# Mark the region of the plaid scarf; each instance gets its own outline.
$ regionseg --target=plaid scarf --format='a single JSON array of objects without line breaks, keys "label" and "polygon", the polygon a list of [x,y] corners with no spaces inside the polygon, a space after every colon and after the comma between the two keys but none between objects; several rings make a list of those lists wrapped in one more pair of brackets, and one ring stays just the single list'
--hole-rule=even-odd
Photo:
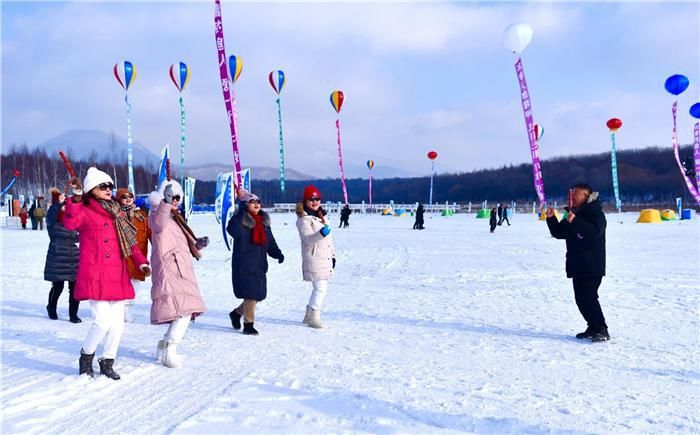
[{"label": "plaid scarf", "polygon": [[128,206],[123,206],[121,207],[125,214],[127,219],[130,221],[133,220],[134,217],[138,220],[142,222],[146,220],[145,219],[144,216],[140,213],[137,212],[137,209],[133,204]]},{"label": "plaid scarf", "polygon": [[187,224],[178,211],[172,210],[171,215],[176,223],[180,228],[185,236],[187,240],[189,249],[192,256],[198,261],[202,256],[201,252],[196,248],[197,238],[193,231]]},{"label": "plaid scarf", "polygon": [[120,206],[116,201],[110,200],[102,200],[98,199],[97,201],[103,209],[113,216],[115,228],[118,236],[121,253],[124,258],[130,257],[132,253],[131,247],[137,244],[136,237],[137,230],[131,222],[125,218]]}]

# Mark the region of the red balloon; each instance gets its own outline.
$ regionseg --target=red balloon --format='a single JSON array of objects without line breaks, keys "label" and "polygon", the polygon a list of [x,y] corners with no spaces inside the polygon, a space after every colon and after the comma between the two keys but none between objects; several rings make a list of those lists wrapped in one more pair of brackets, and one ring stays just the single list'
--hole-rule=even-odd
[{"label": "red balloon", "polygon": [[437,158],[438,154],[438,153],[434,151],[430,151],[429,153],[428,151],[427,157],[431,160],[435,160]]},{"label": "red balloon", "polygon": [[612,118],[607,121],[606,126],[610,129],[608,130],[615,131],[622,127],[622,122],[620,119],[616,118]]},{"label": "red balloon", "polygon": [[20,175],[20,171],[18,169],[14,169],[13,172],[13,176],[15,177],[19,177]]}]

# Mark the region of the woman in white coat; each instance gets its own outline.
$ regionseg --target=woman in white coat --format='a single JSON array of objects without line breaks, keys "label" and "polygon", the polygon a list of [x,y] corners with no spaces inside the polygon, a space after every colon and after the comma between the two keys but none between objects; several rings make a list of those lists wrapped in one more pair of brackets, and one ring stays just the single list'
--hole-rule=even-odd
[{"label": "woman in white coat", "polygon": [[331,229],[325,212],[320,206],[321,196],[316,186],[310,185],[304,189],[303,201],[297,204],[296,211],[298,218],[296,224],[301,241],[303,280],[312,282],[313,289],[307,306],[303,323],[313,328],[322,328],[320,313],[323,302],[327,292],[329,279],[333,276],[335,264],[335,254],[332,239],[330,235]]}]

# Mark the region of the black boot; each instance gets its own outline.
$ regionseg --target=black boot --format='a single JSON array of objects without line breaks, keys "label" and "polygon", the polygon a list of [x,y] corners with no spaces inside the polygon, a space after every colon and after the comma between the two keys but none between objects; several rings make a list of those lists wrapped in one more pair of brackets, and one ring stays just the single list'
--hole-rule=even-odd
[{"label": "black boot", "polygon": [[591,338],[590,338],[592,342],[602,342],[610,340],[610,335],[609,335],[606,327],[601,327],[603,328],[600,328],[593,334]]},{"label": "black boot", "polygon": [[234,310],[229,313],[229,316],[234,330],[240,330],[241,326],[241,315],[239,314]]},{"label": "black boot", "polygon": [[81,354],[79,360],[79,375],[86,374],[91,377],[94,377],[94,373],[92,365],[95,353],[89,354],[85,354],[81,348]]},{"label": "black boot", "polygon": [[74,298],[73,291],[70,291],[69,295],[69,321],[72,323],[81,323],[82,321],[78,316],[78,310],[80,302]]},{"label": "black boot", "polygon": [[57,312],[57,304],[61,294],[63,290],[62,286],[60,287],[56,286],[56,284],[53,284],[50,291],[48,298],[48,304],[46,307],[49,319],[56,320],[58,319]]},{"label": "black boot", "polygon": [[254,328],[254,324],[253,322],[247,323],[249,322],[244,322],[243,334],[250,335],[258,335],[258,331]]},{"label": "black boot", "polygon": [[100,368],[100,373],[114,380],[120,380],[120,375],[113,370],[114,359],[99,358],[98,361]]},{"label": "black boot", "polygon": [[583,332],[576,334],[576,338],[579,339],[590,339],[594,336],[594,331],[589,325],[586,330]]}]

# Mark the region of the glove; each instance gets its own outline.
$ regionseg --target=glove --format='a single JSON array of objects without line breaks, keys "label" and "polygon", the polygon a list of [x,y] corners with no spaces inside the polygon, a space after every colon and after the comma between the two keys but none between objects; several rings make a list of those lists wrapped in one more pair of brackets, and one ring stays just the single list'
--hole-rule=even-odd
[{"label": "glove", "polygon": [[283,254],[280,254],[279,258],[278,259],[278,264],[282,264],[283,263],[285,258]]},{"label": "glove", "polygon": [[172,184],[168,184],[164,189],[163,194],[163,198],[164,202],[168,204],[172,204],[173,198]]},{"label": "glove", "polygon": [[335,269],[336,265],[336,258],[332,258],[332,268]]},{"label": "glove", "polygon": [[146,264],[142,264],[139,268],[144,274],[147,277],[151,275],[151,270],[150,266]]},{"label": "glove", "polygon": [[195,246],[197,250],[200,250],[207,247],[209,243],[209,239],[208,236],[204,236],[206,237],[197,238]]},{"label": "glove", "polygon": [[82,195],[83,191],[82,190],[82,184],[79,178],[77,177],[72,177],[69,182],[73,195]]},{"label": "glove", "polygon": [[326,224],[320,231],[320,232],[324,238],[325,237],[329,235],[331,231],[330,226]]}]

